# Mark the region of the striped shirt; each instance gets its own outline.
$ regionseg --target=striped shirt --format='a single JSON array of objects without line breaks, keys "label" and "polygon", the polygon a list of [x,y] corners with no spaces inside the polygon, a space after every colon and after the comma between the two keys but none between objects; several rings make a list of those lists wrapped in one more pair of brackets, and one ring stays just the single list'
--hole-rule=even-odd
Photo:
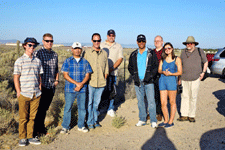
[{"label": "striped shirt", "polygon": [[26,97],[31,98],[33,98],[34,93],[36,97],[40,96],[41,95],[41,91],[39,88],[39,75],[43,73],[43,69],[41,63],[41,61],[37,58],[35,57],[31,58],[26,54],[24,54],[24,55],[17,59],[14,65],[14,74],[20,75],[20,82],[21,94]]},{"label": "striped shirt", "polygon": [[41,77],[42,77],[42,83],[45,87],[49,89],[54,87],[54,83],[56,78],[56,74],[58,73],[58,54],[55,52],[51,50],[49,51],[42,47],[42,48],[34,52],[34,56],[35,56],[41,60],[41,63],[43,67],[44,72]]},{"label": "striped shirt", "polygon": [[[88,61],[85,59],[81,57],[79,61],[77,62],[75,58],[72,56],[65,60],[62,66],[61,72],[68,72],[69,76],[74,80],[77,82],[82,82],[85,77],[86,74],[88,73],[92,73],[92,70],[90,65]],[[69,92],[73,93],[77,92],[74,90],[76,87],[76,85],[66,80],[65,83],[65,92]],[[78,92],[82,93],[86,91],[87,85],[86,83],[81,90]]]}]

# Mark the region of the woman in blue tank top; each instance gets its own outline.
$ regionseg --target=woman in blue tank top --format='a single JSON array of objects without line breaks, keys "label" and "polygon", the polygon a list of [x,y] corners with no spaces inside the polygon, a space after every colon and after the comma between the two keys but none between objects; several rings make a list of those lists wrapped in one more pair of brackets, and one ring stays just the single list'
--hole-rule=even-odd
[{"label": "woman in blue tank top", "polygon": [[[176,103],[177,83],[177,76],[181,75],[182,73],[182,63],[180,58],[175,56],[173,46],[172,44],[168,42],[168,43],[165,44],[163,48],[162,57],[160,61],[158,71],[161,75],[160,79],[159,80],[159,86],[161,102],[162,111],[164,116],[164,122],[159,124],[160,127],[164,126],[165,128],[169,128],[175,125],[174,124],[173,122],[176,110]],[[168,114],[167,101],[167,100],[169,96],[170,107],[171,105],[171,109],[170,118]]]}]

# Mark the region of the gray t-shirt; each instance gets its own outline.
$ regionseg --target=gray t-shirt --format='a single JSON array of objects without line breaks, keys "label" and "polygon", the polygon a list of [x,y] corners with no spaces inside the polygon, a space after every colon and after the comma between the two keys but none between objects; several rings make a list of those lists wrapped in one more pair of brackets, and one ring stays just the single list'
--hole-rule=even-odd
[{"label": "gray t-shirt", "polygon": [[201,49],[200,48],[201,57],[199,54],[197,46],[193,52],[188,52],[188,50],[186,49],[181,52],[181,56],[180,57],[182,61],[182,70],[183,72],[181,76],[181,80],[188,81],[192,81],[197,80],[202,72],[202,61],[204,64],[207,60],[206,56],[203,50]]}]

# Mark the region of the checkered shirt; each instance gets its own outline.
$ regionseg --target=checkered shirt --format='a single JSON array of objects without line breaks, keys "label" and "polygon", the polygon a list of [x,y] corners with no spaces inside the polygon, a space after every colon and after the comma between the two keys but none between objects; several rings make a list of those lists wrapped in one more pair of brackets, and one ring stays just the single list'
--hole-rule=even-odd
[{"label": "checkered shirt", "polygon": [[24,55],[17,59],[14,65],[14,74],[20,75],[19,81],[20,79],[20,84],[21,94],[26,97],[31,98],[33,98],[34,93],[36,97],[40,96],[41,95],[41,91],[39,88],[39,83],[40,85],[39,79],[40,79],[39,75],[43,73],[43,69],[41,63],[41,62],[38,58],[32,57],[34,58],[30,58],[28,55],[24,54]]},{"label": "checkered shirt", "polygon": [[55,81],[56,75],[58,72],[58,54],[52,50],[49,51],[42,47],[42,48],[34,52],[34,56],[38,57],[41,61],[43,68],[44,72],[41,77],[42,77],[42,85],[43,83],[45,87],[49,89],[54,87],[54,83]]},{"label": "checkered shirt", "polygon": [[[87,73],[91,73],[93,72],[89,63],[87,60],[81,57],[81,58],[78,63],[75,58],[72,56],[65,60],[62,66],[61,71],[64,72],[68,72],[70,77],[77,82],[82,82],[85,77],[85,76]],[[76,85],[72,83],[71,83],[66,80],[65,83],[65,92],[69,92],[73,93],[77,91],[73,90],[76,88]],[[86,83],[81,90],[78,92],[82,93],[86,91],[87,85]]]},{"label": "checkered shirt", "polygon": [[159,62],[160,62],[162,55],[163,47],[161,50],[157,51],[156,50],[155,48],[154,51],[155,51],[158,61]]}]

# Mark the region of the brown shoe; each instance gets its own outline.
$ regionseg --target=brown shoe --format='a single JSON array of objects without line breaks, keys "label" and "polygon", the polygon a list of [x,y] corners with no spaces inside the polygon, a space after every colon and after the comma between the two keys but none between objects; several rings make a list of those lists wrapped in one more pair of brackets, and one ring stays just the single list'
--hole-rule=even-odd
[{"label": "brown shoe", "polygon": [[148,113],[146,119],[146,120],[150,120],[150,117]]},{"label": "brown shoe", "polygon": [[192,118],[190,117],[188,118],[189,122],[195,122],[195,118]]},{"label": "brown shoe", "polygon": [[188,121],[188,117],[181,116],[181,117],[176,120],[178,121]]},{"label": "brown shoe", "polygon": [[156,116],[157,120],[160,121],[162,120],[162,116],[163,115],[159,114],[157,115]]}]

